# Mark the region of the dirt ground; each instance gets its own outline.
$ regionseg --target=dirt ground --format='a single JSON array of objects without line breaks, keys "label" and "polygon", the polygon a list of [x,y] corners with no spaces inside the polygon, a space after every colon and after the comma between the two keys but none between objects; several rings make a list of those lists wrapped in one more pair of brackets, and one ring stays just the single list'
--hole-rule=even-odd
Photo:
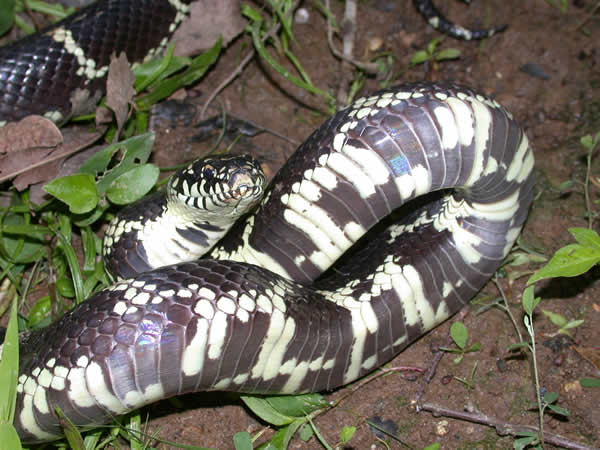
[{"label": "dirt ground", "polygon": [[[544,0],[480,0],[469,7],[455,0],[437,0],[437,6],[456,22],[473,27],[509,23],[509,30],[483,42],[460,42],[446,37],[440,48],[457,48],[462,52],[458,60],[409,67],[410,56],[440,34],[428,26],[409,1],[366,0],[359,3],[354,59],[366,60],[384,52],[392,57],[395,82],[450,79],[480,89],[506,106],[525,127],[536,151],[537,195],[522,237],[522,245],[548,256],[572,240],[567,228],[588,226],[582,185],[586,171],[585,151],[579,143],[580,136],[600,131],[600,18],[587,14],[597,1],[572,0],[565,14]],[[506,424],[537,425],[537,413],[531,409],[535,404],[535,387],[531,359],[508,352],[507,347],[519,340],[506,312],[493,308],[478,314],[479,305],[473,305],[460,317],[470,332],[470,342],[481,342],[481,351],[468,354],[460,364],[454,364],[451,356],[444,356],[430,384],[421,377],[393,373],[361,386],[337,407],[318,417],[313,424],[333,447],[344,425],[358,427],[346,449],[422,448],[438,441],[442,448],[512,448],[513,438],[500,435],[491,427],[434,415],[414,408],[416,394],[422,394],[421,401],[457,411],[477,410]],[[534,320],[541,389],[559,393],[558,405],[570,411],[569,419],[545,414],[545,430],[592,448],[600,448],[600,389],[582,388],[577,379],[600,376],[600,269],[585,276],[539,283],[538,295],[543,299]],[[301,143],[324,119],[325,105],[321,99],[302,91],[256,60],[215,99],[226,111]],[[193,394],[147,407],[150,431],[158,431],[162,438],[180,444],[224,449],[233,448],[233,434],[245,430],[254,434],[267,427],[243,407],[235,394]],[[291,46],[315,85],[334,94],[339,91],[343,68],[327,47],[325,18],[308,2],[304,2],[309,21],[293,25],[297,42]],[[436,354],[431,349],[448,344],[449,329],[456,316],[429,333],[390,362],[386,367],[409,366],[429,369]],[[247,35],[231,43],[207,77],[188,94],[200,105],[213,89],[233,71],[250,46]],[[175,128],[160,134],[154,160],[162,166],[171,166],[201,154],[203,147],[189,141],[189,132]],[[265,132],[243,144],[259,157],[271,175],[293,151],[296,145]],[[585,322],[571,331],[571,338],[553,336],[557,329],[540,311],[540,307]],[[506,277],[499,280],[522,330],[520,302],[526,276],[510,283]],[[314,437],[306,443],[296,437],[289,447],[301,449],[324,448]],[[479,297],[489,301],[500,295],[491,281]],[[378,90],[381,79],[369,78],[360,94]],[[332,3],[334,16],[341,22],[344,4],[338,1]],[[325,395],[332,401],[348,394],[349,386]],[[377,434],[367,421],[381,424],[393,437]],[[468,378],[475,363],[477,367],[470,387],[452,377]],[[565,192],[556,188],[567,180],[575,181]],[[274,431],[268,429],[258,442],[267,441]],[[592,200],[598,200],[599,189],[591,186]],[[507,272],[528,269],[508,267]],[[599,167],[594,160],[592,175]]]},{"label": "dirt ground", "polygon": [[[460,59],[409,68],[410,56],[440,34],[428,27],[409,1],[371,0],[359,3],[355,58],[365,60],[385,51],[392,56],[396,84],[402,81],[449,79],[481,89],[505,105],[524,125],[536,151],[537,196],[522,237],[523,245],[548,256],[572,240],[567,228],[587,226],[582,183],[586,173],[585,154],[578,138],[600,130],[600,20],[586,14],[594,4],[593,0],[572,1],[566,14],[542,0],[491,0],[475,2],[470,8],[457,1],[437,0],[438,7],[458,23],[475,27],[507,23],[509,30],[482,43],[445,39],[440,47],[461,49]],[[416,411],[412,401],[422,392],[421,401],[458,411],[477,410],[506,424],[537,424],[532,360],[506,352],[509,345],[519,341],[507,314],[495,308],[477,314],[478,306],[472,306],[462,318],[470,333],[471,342],[482,342],[482,351],[468,354],[460,364],[454,364],[450,355],[443,358],[431,383],[397,373],[379,378],[355,391],[340,405],[314,420],[317,428],[332,446],[336,443],[343,425],[357,426],[357,432],[346,448],[422,448],[438,441],[442,448],[512,448],[513,438],[500,436],[490,427]],[[571,332],[572,338],[554,337],[557,328],[539,310],[534,319],[541,390],[559,392],[558,404],[571,412],[568,419],[545,414],[545,430],[593,448],[600,448],[600,389],[583,389],[576,380],[600,375],[600,303],[597,270],[583,277],[539,283],[542,308],[585,323]],[[301,143],[325,117],[312,108],[324,109],[323,101],[297,88],[256,61],[218,97],[216,102],[232,113]],[[151,428],[170,441],[223,449],[232,448],[232,436],[239,431],[258,432],[265,427],[230,394],[199,394],[179,398],[176,405],[166,401],[148,408]],[[342,67],[327,48],[324,17],[307,3],[308,22],[293,26],[297,43],[292,47],[316,86],[334,93],[339,90]],[[452,318],[403,352],[386,367],[415,366],[428,369],[434,357],[431,349],[447,343]],[[234,69],[247,50],[248,40],[240,39],[227,49],[215,68],[196,89],[199,104]],[[294,145],[266,133],[250,141],[250,147],[273,172],[294,149]],[[183,153],[173,151],[184,139],[172,130],[157,148],[156,160],[169,166],[200,152],[186,140]],[[499,281],[521,326],[520,300],[526,277],[509,284],[507,277]],[[290,448],[323,448],[314,438],[305,442],[295,437]],[[366,421],[382,424],[396,438],[378,437]],[[500,296],[491,282],[480,295],[488,300]],[[452,377],[468,378],[475,362],[477,367],[471,388]],[[378,90],[380,80],[369,78],[362,92]],[[347,394],[348,387],[326,395],[331,401]],[[333,13],[341,21],[343,3],[333,2]],[[556,188],[568,179],[575,182],[565,193]],[[592,187],[592,200],[598,199],[598,188]],[[265,432],[260,443],[272,436],[272,431]],[[376,53],[368,49],[381,41]],[[583,358],[581,348],[592,350]],[[593,163],[592,175],[599,166]]]}]

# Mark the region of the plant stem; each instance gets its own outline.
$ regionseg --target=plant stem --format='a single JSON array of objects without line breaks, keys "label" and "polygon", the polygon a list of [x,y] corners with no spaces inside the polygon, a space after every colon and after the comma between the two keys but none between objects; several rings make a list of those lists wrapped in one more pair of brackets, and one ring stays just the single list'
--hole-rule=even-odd
[{"label": "plant stem", "polygon": [[589,185],[591,173],[591,164],[592,154],[595,147],[592,145],[588,151],[586,161],[586,172],[584,185],[584,189],[586,209],[588,217],[588,228],[592,230],[593,223],[593,219],[591,203],[589,192]]},{"label": "plant stem", "polygon": [[536,353],[535,334],[534,329],[532,323],[532,316],[526,314],[527,322],[528,320],[527,328],[531,338],[530,350],[532,354],[534,374],[535,381],[536,397],[538,405],[539,417],[539,434],[540,442],[543,449],[544,443],[543,416],[544,411],[543,411],[540,392],[540,387],[538,374]]}]

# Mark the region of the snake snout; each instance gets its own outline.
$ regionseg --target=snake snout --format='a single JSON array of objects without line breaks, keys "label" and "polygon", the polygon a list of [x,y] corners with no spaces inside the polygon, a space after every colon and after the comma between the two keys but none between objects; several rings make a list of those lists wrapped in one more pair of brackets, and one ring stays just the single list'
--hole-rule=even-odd
[{"label": "snake snout", "polygon": [[236,198],[240,198],[246,196],[257,184],[256,177],[251,175],[253,174],[245,168],[241,168],[232,174],[228,183],[232,194],[232,197]]}]

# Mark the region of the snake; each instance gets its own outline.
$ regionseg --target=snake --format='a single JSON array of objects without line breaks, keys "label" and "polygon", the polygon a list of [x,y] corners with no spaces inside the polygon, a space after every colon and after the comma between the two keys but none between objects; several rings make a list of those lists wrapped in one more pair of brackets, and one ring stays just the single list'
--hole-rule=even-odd
[{"label": "snake", "polygon": [[[46,328],[22,333],[14,426],[24,443],[48,442],[63,435],[56,407],[77,426],[91,427],[158,400],[190,392],[223,391],[269,394],[288,394],[331,390],[356,380],[395,357],[411,343],[465,306],[502,264],[524,225],[534,195],[534,153],[521,126],[499,102],[470,88],[450,83],[423,82],[399,85],[358,99],[325,121],[298,148],[266,188],[253,160],[244,160],[236,170],[222,169],[214,158],[192,164],[169,182],[167,193],[145,199],[109,225],[104,250],[116,282],[75,307]],[[106,66],[87,56],[74,29],[63,24],[43,34],[47,45],[58,45],[78,61],[75,65],[89,94]],[[207,211],[218,206],[240,219],[225,224],[196,217],[179,225],[171,223],[175,217],[185,218],[189,207]],[[161,2],[171,18],[164,22],[168,33],[186,16],[184,1]],[[170,249],[186,250],[198,246],[206,257],[172,263]],[[166,242],[162,263],[148,251],[157,237]],[[73,113],[69,105],[51,111],[65,117]],[[139,1],[107,1],[107,5],[139,5]],[[144,240],[142,235],[155,227],[154,239]],[[134,247],[136,258],[127,252]]]},{"label": "snake", "polygon": [[[39,32],[0,48],[0,127],[11,121],[16,121],[33,114],[42,115],[59,124],[65,123],[72,117],[93,111],[97,102],[104,93],[111,56],[125,53],[129,62],[140,62],[154,58],[166,48],[170,36],[189,14],[191,0],[100,0]],[[444,17],[430,0],[414,0],[415,6],[431,26],[457,39],[485,39],[506,28],[497,27],[486,30],[470,30],[454,24]]]},{"label": "snake", "polygon": [[[424,82],[402,85],[359,99],[324,122],[292,155],[266,188],[264,196],[249,214],[240,218],[205,258],[163,266],[119,281],[75,307],[49,327],[22,334],[15,425],[23,442],[38,442],[61,437],[61,429],[54,411],[57,405],[75,425],[92,426],[157,400],[185,393],[209,390],[284,394],[327,391],[352,382],[393,358],[405,347],[467,304],[501,265],[520,232],[532,200],[534,184],[534,156],[526,135],[510,113],[495,100],[460,85]],[[185,235],[165,231],[162,236],[185,245]],[[202,181],[189,182],[182,192],[199,192]],[[124,229],[116,243],[126,242]]]}]

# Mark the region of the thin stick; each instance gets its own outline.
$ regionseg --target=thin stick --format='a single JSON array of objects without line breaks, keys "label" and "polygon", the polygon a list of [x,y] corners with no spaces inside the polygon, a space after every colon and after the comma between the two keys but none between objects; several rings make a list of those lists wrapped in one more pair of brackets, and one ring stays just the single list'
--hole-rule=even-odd
[{"label": "thin stick", "polygon": [[[417,406],[417,411],[426,411],[430,412],[435,416],[443,416],[475,423],[480,423],[495,428],[497,433],[502,436],[507,435],[515,436],[521,433],[530,432],[538,433],[539,429],[533,426],[512,424],[500,420],[500,419],[478,412],[474,412],[458,411],[431,403],[425,403]],[[563,436],[545,432],[545,442],[564,448],[580,450],[592,450],[592,448],[585,445],[570,440]]]},{"label": "thin stick", "polygon": [[[334,56],[370,74],[374,74],[378,72],[377,63],[367,63],[356,60],[351,57],[352,53],[352,49],[350,49],[350,53],[346,53],[346,38],[344,38],[344,52],[340,52],[336,47],[333,41],[334,32],[332,20],[328,17],[327,24],[327,30],[328,44],[331,51]],[[325,0],[325,7],[329,13],[330,11],[329,0]],[[352,27],[356,27],[354,23]],[[352,32],[352,40],[354,34]]]},{"label": "thin stick", "polygon": [[[232,73],[215,88],[204,104],[200,114],[200,119],[205,119],[207,109],[217,95],[238,76],[252,59],[256,52],[253,47]],[[263,42],[276,35],[282,25],[280,23],[276,23],[260,40]],[[290,9],[290,14],[299,6],[300,1],[296,0]]]}]

